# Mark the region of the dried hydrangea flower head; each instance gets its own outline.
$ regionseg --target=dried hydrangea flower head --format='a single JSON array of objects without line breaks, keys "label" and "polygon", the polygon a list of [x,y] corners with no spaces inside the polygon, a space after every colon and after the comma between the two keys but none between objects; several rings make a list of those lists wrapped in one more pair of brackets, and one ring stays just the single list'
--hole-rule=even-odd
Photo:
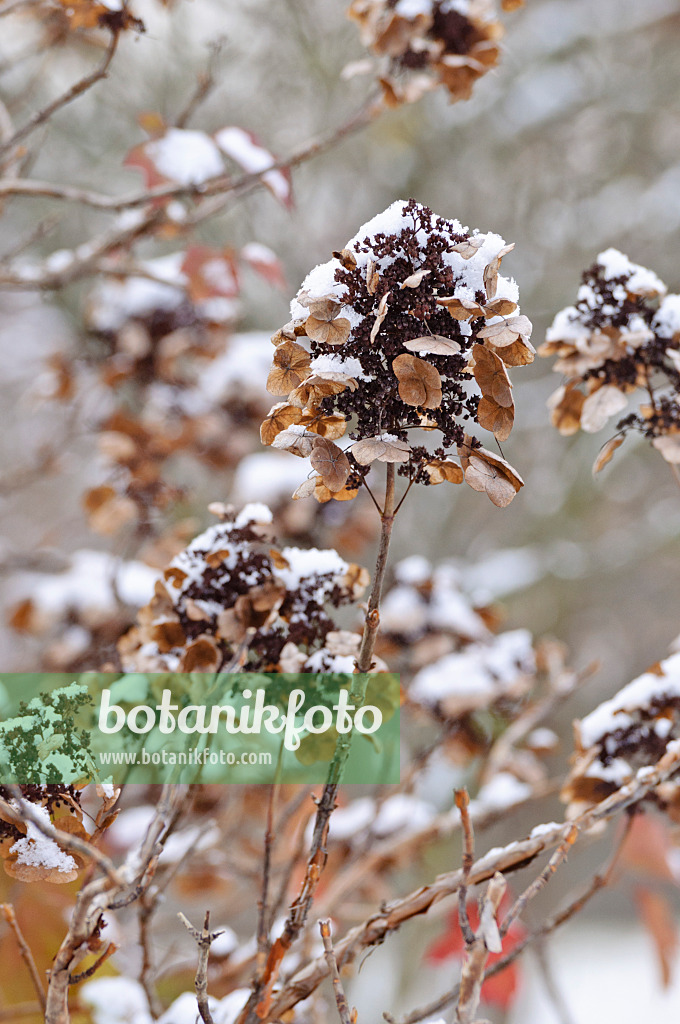
[{"label": "dried hydrangea flower head", "polygon": [[[676,652],[635,679],[582,720],[574,723],[576,750],[574,766],[563,788],[562,797],[569,805],[568,815],[575,816],[586,808],[597,804],[624,785],[634,780],[638,773],[656,765],[666,753],[669,744],[680,740],[680,653]],[[675,820],[680,821],[680,785],[677,780],[670,780],[655,789],[656,799]]]},{"label": "dried hydrangea flower head", "polygon": [[[379,78],[385,102],[390,106],[417,101],[425,93],[441,85],[447,90],[452,101],[469,98],[475,81],[497,64],[500,52],[498,44],[504,29],[495,18],[495,5],[487,0],[353,0],[348,13],[359,25],[363,44],[380,59]],[[521,6],[523,0],[503,0],[502,7],[507,10]]]},{"label": "dried hydrangea flower head", "polygon": [[[314,473],[295,491],[294,498],[314,493],[318,500],[354,498],[374,461],[394,463],[410,483],[467,482],[474,490],[485,491],[496,506],[508,505],[523,483],[506,460],[485,449],[471,433],[475,423],[493,433],[499,442],[509,437],[514,418],[514,400],[506,367],[532,362],[529,319],[519,314],[517,284],[499,273],[501,259],[514,248],[497,235],[470,232],[460,224],[434,215],[429,209],[413,201],[398,201],[363,226],[341,251],[309,273],[291,306],[292,319],[272,337],[276,347],[267,387],[278,399],[261,427],[262,442],[309,459]],[[346,452],[334,443],[348,431],[354,443]],[[438,444],[417,443],[421,435],[426,441],[438,434]],[[455,448],[461,465],[449,458]]]},{"label": "dried hydrangea flower head", "polygon": [[539,351],[544,356],[558,356],[553,369],[567,379],[549,399],[552,422],[563,435],[570,435],[581,429],[592,434],[603,428],[609,419],[626,408],[630,397],[638,393],[640,400],[639,408],[616,423],[617,434],[605,444],[594,466],[595,473],[605,466],[630,430],[635,430],[646,436],[670,464],[680,464],[680,295],[666,295],[667,287],[652,271],[630,262],[626,256],[613,248],[599,254],[594,265],[584,273],[576,304],[558,312]]},{"label": "dried hydrangea flower head", "polygon": [[[273,549],[267,528],[273,516],[266,506],[253,503],[234,516],[233,510],[221,507],[222,521],[206,530],[172,561],[162,580],[157,581],[154,597],[138,614],[138,624],[119,641],[119,650],[123,666],[127,671],[216,671],[238,666],[247,671],[353,671],[357,638],[338,630],[326,606],[338,607],[360,597],[369,579],[366,570],[344,561],[334,550]],[[341,669],[335,657],[344,658]]]}]

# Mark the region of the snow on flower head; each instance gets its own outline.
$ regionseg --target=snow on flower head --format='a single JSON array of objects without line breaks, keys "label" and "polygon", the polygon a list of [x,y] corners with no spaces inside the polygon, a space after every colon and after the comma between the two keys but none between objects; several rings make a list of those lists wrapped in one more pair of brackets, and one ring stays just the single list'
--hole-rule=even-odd
[{"label": "snow on flower head", "polygon": [[301,664],[315,651],[322,648],[335,627],[326,605],[336,607],[359,597],[369,579],[363,568],[346,562],[333,550],[286,548],[279,551],[272,547],[269,532],[272,512],[262,503],[251,503],[236,515],[231,508],[215,507],[223,519],[200,534],[172,562],[156,585],[154,597],[138,614],[138,624],[119,643],[122,662],[127,671],[215,671],[223,668],[241,651],[245,657],[244,670],[281,671],[281,658],[301,657]]},{"label": "snow on flower head", "polygon": [[[362,226],[342,250],[308,274],[291,305],[291,321],[274,334],[275,352],[266,387],[278,399],[261,428],[262,441],[309,459],[317,475],[303,482],[294,497],[314,493],[318,500],[353,498],[374,461],[397,463],[399,474],[419,483],[465,482],[500,506],[510,502],[523,482],[509,464],[484,448],[471,432],[477,424],[501,441],[508,439],[514,419],[514,401],[506,367],[526,364],[533,359],[530,321],[519,314],[517,284],[500,273],[501,260],[514,248],[494,233],[483,234],[441,217],[414,200],[396,202]],[[353,444],[347,452],[334,443],[345,434],[351,419]],[[460,465],[449,458],[455,445]],[[470,389],[472,375],[482,396]]]},{"label": "snow on flower head", "polygon": [[547,333],[540,355],[557,356],[553,369],[567,378],[549,399],[552,422],[562,434],[569,435],[581,429],[592,434],[600,430],[615,416],[623,413],[632,398],[640,400],[638,408],[617,421],[614,436],[604,445],[594,467],[595,473],[605,466],[631,429],[647,437],[669,463],[680,463],[680,297],[666,294],[666,286],[651,270],[630,261],[623,253],[611,248],[600,253],[592,267],[585,271],[575,304],[559,311]]}]

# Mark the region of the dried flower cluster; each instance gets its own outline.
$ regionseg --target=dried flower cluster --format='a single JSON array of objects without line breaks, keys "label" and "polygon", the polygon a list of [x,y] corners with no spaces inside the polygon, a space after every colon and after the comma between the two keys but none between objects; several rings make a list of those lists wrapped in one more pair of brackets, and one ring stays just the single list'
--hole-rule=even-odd
[{"label": "dried flower cluster", "polygon": [[[676,652],[647,671],[624,687],[611,699],[603,703],[584,719],[574,723],[576,748],[575,763],[563,789],[563,798],[570,804],[569,813],[574,816],[587,807],[600,802],[621,787],[629,783],[645,769],[656,765],[666,752],[669,744],[680,740],[680,654]],[[675,821],[680,821],[680,782],[670,779],[656,790],[655,800]]]},{"label": "dried flower cluster", "polygon": [[637,410],[620,419],[616,425],[617,434],[605,444],[594,466],[595,473],[606,465],[629,431],[637,431],[650,440],[669,463],[680,463],[680,295],[667,295],[667,288],[652,271],[632,263],[614,248],[599,254],[594,265],[584,273],[576,304],[558,313],[539,352],[545,356],[557,355],[554,369],[567,379],[549,399],[552,422],[563,435],[570,435],[581,429],[592,434],[603,428],[611,417],[623,411],[634,394],[639,402]]},{"label": "dried flower cluster", "polygon": [[[465,427],[476,423],[503,441],[509,436],[514,420],[514,402],[506,367],[532,362],[529,319],[519,314],[517,284],[499,274],[501,260],[513,248],[496,235],[472,233],[458,223],[435,216],[429,209],[411,200],[397,202],[362,227],[341,252],[309,273],[291,306],[292,319],[272,337],[276,349],[267,384],[269,392],[284,399],[273,406],[261,428],[262,442],[309,459],[313,473],[295,492],[294,498],[314,494],[319,501],[352,499],[375,461],[398,463],[398,473],[417,483],[466,482],[476,491],[485,491],[496,506],[507,506],[522,485],[522,479],[504,459],[487,450]],[[441,433],[441,443],[432,450],[415,442],[413,430]],[[348,431],[354,442],[347,452],[334,443]],[[448,456],[455,445],[461,465]],[[482,397],[470,390],[473,377]]]},{"label": "dried flower cluster", "polygon": [[[416,101],[427,92],[441,85],[446,89],[452,101],[469,99],[475,82],[497,64],[500,54],[499,41],[505,29],[495,18],[494,5],[487,0],[353,0],[348,15],[360,25],[362,43],[380,59],[379,78],[386,104],[392,106]],[[507,10],[521,6],[524,0],[504,0],[502,7]]]},{"label": "dried flower cluster", "polygon": [[230,510],[222,509],[223,520],[200,535],[175,559],[156,585],[154,597],[138,614],[138,624],[119,641],[119,650],[124,669],[136,671],[214,671],[241,666],[245,671],[288,672],[353,672],[359,636],[337,628],[325,606],[337,607],[360,597],[368,581],[367,571],[346,562],[333,550],[286,548],[279,551],[271,547],[268,528],[272,513],[263,505],[246,506],[235,518]]}]

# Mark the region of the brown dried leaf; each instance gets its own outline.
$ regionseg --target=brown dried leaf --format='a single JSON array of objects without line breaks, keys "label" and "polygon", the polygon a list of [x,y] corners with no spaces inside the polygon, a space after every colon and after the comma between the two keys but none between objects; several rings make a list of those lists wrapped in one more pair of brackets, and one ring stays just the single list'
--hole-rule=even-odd
[{"label": "brown dried leaf", "polygon": [[354,392],[358,385],[356,379],[338,371],[320,371],[307,378],[301,385],[290,393],[289,402],[302,410],[308,406],[314,407],[318,405],[323,398],[340,393],[347,388]]},{"label": "brown dried leaf", "polygon": [[593,466],[593,475],[599,473],[611,460],[615,451],[623,444],[624,438],[620,436],[612,438],[606,442],[600,450]]},{"label": "brown dried leaf", "polygon": [[305,322],[306,335],[315,341],[332,346],[340,346],[345,344],[349,337],[351,329],[350,321],[343,317],[327,321],[311,316]]},{"label": "brown dried leaf", "polygon": [[496,353],[479,344],[475,344],[473,348],[474,366],[474,375],[483,396],[493,400],[497,405],[509,408],[513,407],[512,385],[507,374],[504,363]]},{"label": "brown dried leaf", "polygon": [[310,456],[315,444],[318,439],[317,435],[306,430],[303,434],[293,430],[287,430],[280,433],[272,443],[272,447],[290,452],[299,457],[306,458]]},{"label": "brown dried leaf", "polygon": [[548,400],[547,405],[551,412],[551,422],[563,436],[570,436],[576,433],[580,428],[582,411],[586,396],[579,390],[577,381],[571,381],[564,385],[559,387]]},{"label": "brown dried leaf", "polygon": [[438,408],[442,400],[441,378],[436,368],[428,362],[410,354],[401,354],[393,360],[392,367],[399,383],[398,388],[400,398],[407,404],[422,408]]},{"label": "brown dried leaf", "polygon": [[302,482],[292,494],[292,499],[295,500],[310,496],[314,493],[317,482],[320,478],[317,475],[313,475]]},{"label": "brown dried leaf", "polygon": [[365,274],[367,290],[370,295],[374,295],[376,293],[379,282],[379,275],[373,260],[369,257],[367,262]]},{"label": "brown dried leaf", "polygon": [[497,298],[492,300],[484,306],[484,314],[485,318],[490,318],[497,315],[506,316],[514,312],[517,308],[517,304],[509,299],[503,298]]},{"label": "brown dried leaf", "polygon": [[260,427],[260,435],[262,443],[266,445],[271,445],[277,435],[291,426],[300,423],[303,414],[300,409],[285,402],[274,404]]},{"label": "brown dried leaf", "polygon": [[477,412],[477,420],[482,427],[492,432],[498,441],[504,442],[510,436],[514,422],[514,406],[510,407],[502,406],[492,398],[484,396],[480,400]]},{"label": "brown dried leaf", "polygon": [[484,316],[484,309],[477,303],[471,300],[451,296],[437,298],[437,304],[445,307],[453,319],[461,321]]},{"label": "brown dried leaf", "polygon": [[486,236],[473,236],[458,244],[453,247],[452,251],[458,253],[464,260],[468,260],[476,254],[479,248],[481,248],[486,240]]},{"label": "brown dried leaf", "polygon": [[407,442],[396,439],[377,436],[360,440],[351,446],[352,453],[356,461],[362,465],[367,465],[376,460],[386,462],[408,462],[410,457],[411,449]]},{"label": "brown dried leaf", "polygon": [[496,256],[485,268],[483,274],[483,279],[487,297],[492,300],[495,297],[497,289],[498,274],[502,258],[515,248],[514,243],[511,244],[503,247]]},{"label": "brown dried leaf", "polygon": [[618,388],[612,385],[604,385],[585,398],[581,414],[581,429],[589,433],[594,433],[600,430],[606,423],[609,418],[622,410],[627,405],[627,398]]},{"label": "brown dried leaf", "polygon": [[291,341],[286,341],[276,349],[271,369],[267,381],[267,390],[274,395],[286,395],[300,384],[311,372],[309,368],[311,358],[309,354],[301,345]]},{"label": "brown dried leaf", "polygon": [[527,339],[531,336],[532,324],[525,315],[520,315],[483,328],[477,334],[478,338],[487,339],[496,348],[501,348],[514,343],[520,338]]},{"label": "brown dried leaf", "polygon": [[458,446],[458,451],[464,471],[466,483],[478,492],[486,492],[492,503],[498,507],[506,507],[523,485],[523,481],[508,462],[482,447],[473,449],[469,439],[466,435],[463,444]]},{"label": "brown dried leaf", "polygon": [[432,272],[430,270],[424,269],[425,270],[420,270],[408,276],[400,285],[400,290],[407,288],[414,288],[418,287],[424,278]]},{"label": "brown dried leaf", "polygon": [[447,355],[458,354],[461,350],[461,346],[458,342],[439,335],[426,335],[408,341],[404,343],[404,347],[412,352],[417,352],[426,354]]},{"label": "brown dried leaf", "polygon": [[203,635],[187,646],[183,654],[179,667],[179,672],[207,672],[216,671],[220,662],[220,652],[216,642],[211,636]]},{"label": "brown dried leaf", "polygon": [[344,486],[351,471],[351,466],[345,453],[334,443],[323,438],[317,437],[311,455],[311,465],[320,475],[323,482],[330,491],[335,492],[340,491]]},{"label": "brown dried leaf", "polygon": [[464,472],[458,464],[448,460],[435,459],[425,465],[425,470],[428,476],[431,485],[436,485],[446,481],[455,484],[459,484],[463,482],[464,478]]},{"label": "brown dried leaf", "polygon": [[377,316],[372,328],[370,336],[370,342],[373,343],[388,312],[388,298],[391,292],[387,291],[383,296],[379,303]]}]

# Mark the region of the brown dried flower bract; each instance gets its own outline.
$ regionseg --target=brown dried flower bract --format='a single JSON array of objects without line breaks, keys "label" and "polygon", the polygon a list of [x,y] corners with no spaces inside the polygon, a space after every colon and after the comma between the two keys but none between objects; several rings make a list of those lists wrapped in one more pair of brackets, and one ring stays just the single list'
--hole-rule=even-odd
[{"label": "brown dried flower bract", "polygon": [[[363,44],[378,58],[377,72],[386,105],[393,106],[417,101],[427,92],[441,85],[447,90],[451,101],[469,99],[475,81],[497,64],[500,52],[499,41],[503,34],[503,26],[494,18],[494,5],[485,0],[427,0],[353,0],[349,9],[349,17],[358,23]],[[503,10],[518,6],[522,0],[506,0]]]},{"label": "brown dried flower bract", "polygon": [[680,296],[666,294],[667,288],[652,271],[635,264],[614,248],[598,254],[595,264],[584,273],[576,304],[558,313],[538,353],[544,356],[557,356],[554,369],[567,379],[548,400],[552,422],[562,434],[569,435],[580,429],[592,433],[598,432],[633,400],[637,399],[638,407],[616,423],[616,434],[597,458],[593,472],[600,472],[630,431],[637,431],[650,440],[666,461],[676,463],[680,427]]},{"label": "brown dried flower bract", "polygon": [[[261,429],[263,442],[310,458],[321,479],[304,483],[294,492],[297,498],[313,493],[317,500],[346,500],[356,493],[374,462],[397,462],[399,474],[413,482],[426,484],[462,479],[449,457],[477,424],[504,441],[512,428],[514,408],[506,365],[531,362],[533,351],[528,340],[532,325],[519,312],[517,286],[499,273],[500,259],[511,250],[498,235],[479,235],[411,200],[397,202],[363,226],[338,255],[310,272],[291,305],[291,320],[274,335],[276,349],[270,379],[286,400],[274,406]],[[479,468],[464,477],[498,504],[501,490],[517,493],[509,482],[520,478],[497,467],[489,471],[506,482],[479,488]],[[341,348],[318,326],[343,322],[350,326]],[[308,436],[313,432],[329,442],[337,442],[350,430],[350,446],[316,447]],[[486,294],[490,266],[494,277],[496,296]],[[436,432],[441,435],[432,448],[422,443]],[[294,421],[291,408],[300,409],[301,419]],[[482,396],[469,386],[477,382]]]}]

